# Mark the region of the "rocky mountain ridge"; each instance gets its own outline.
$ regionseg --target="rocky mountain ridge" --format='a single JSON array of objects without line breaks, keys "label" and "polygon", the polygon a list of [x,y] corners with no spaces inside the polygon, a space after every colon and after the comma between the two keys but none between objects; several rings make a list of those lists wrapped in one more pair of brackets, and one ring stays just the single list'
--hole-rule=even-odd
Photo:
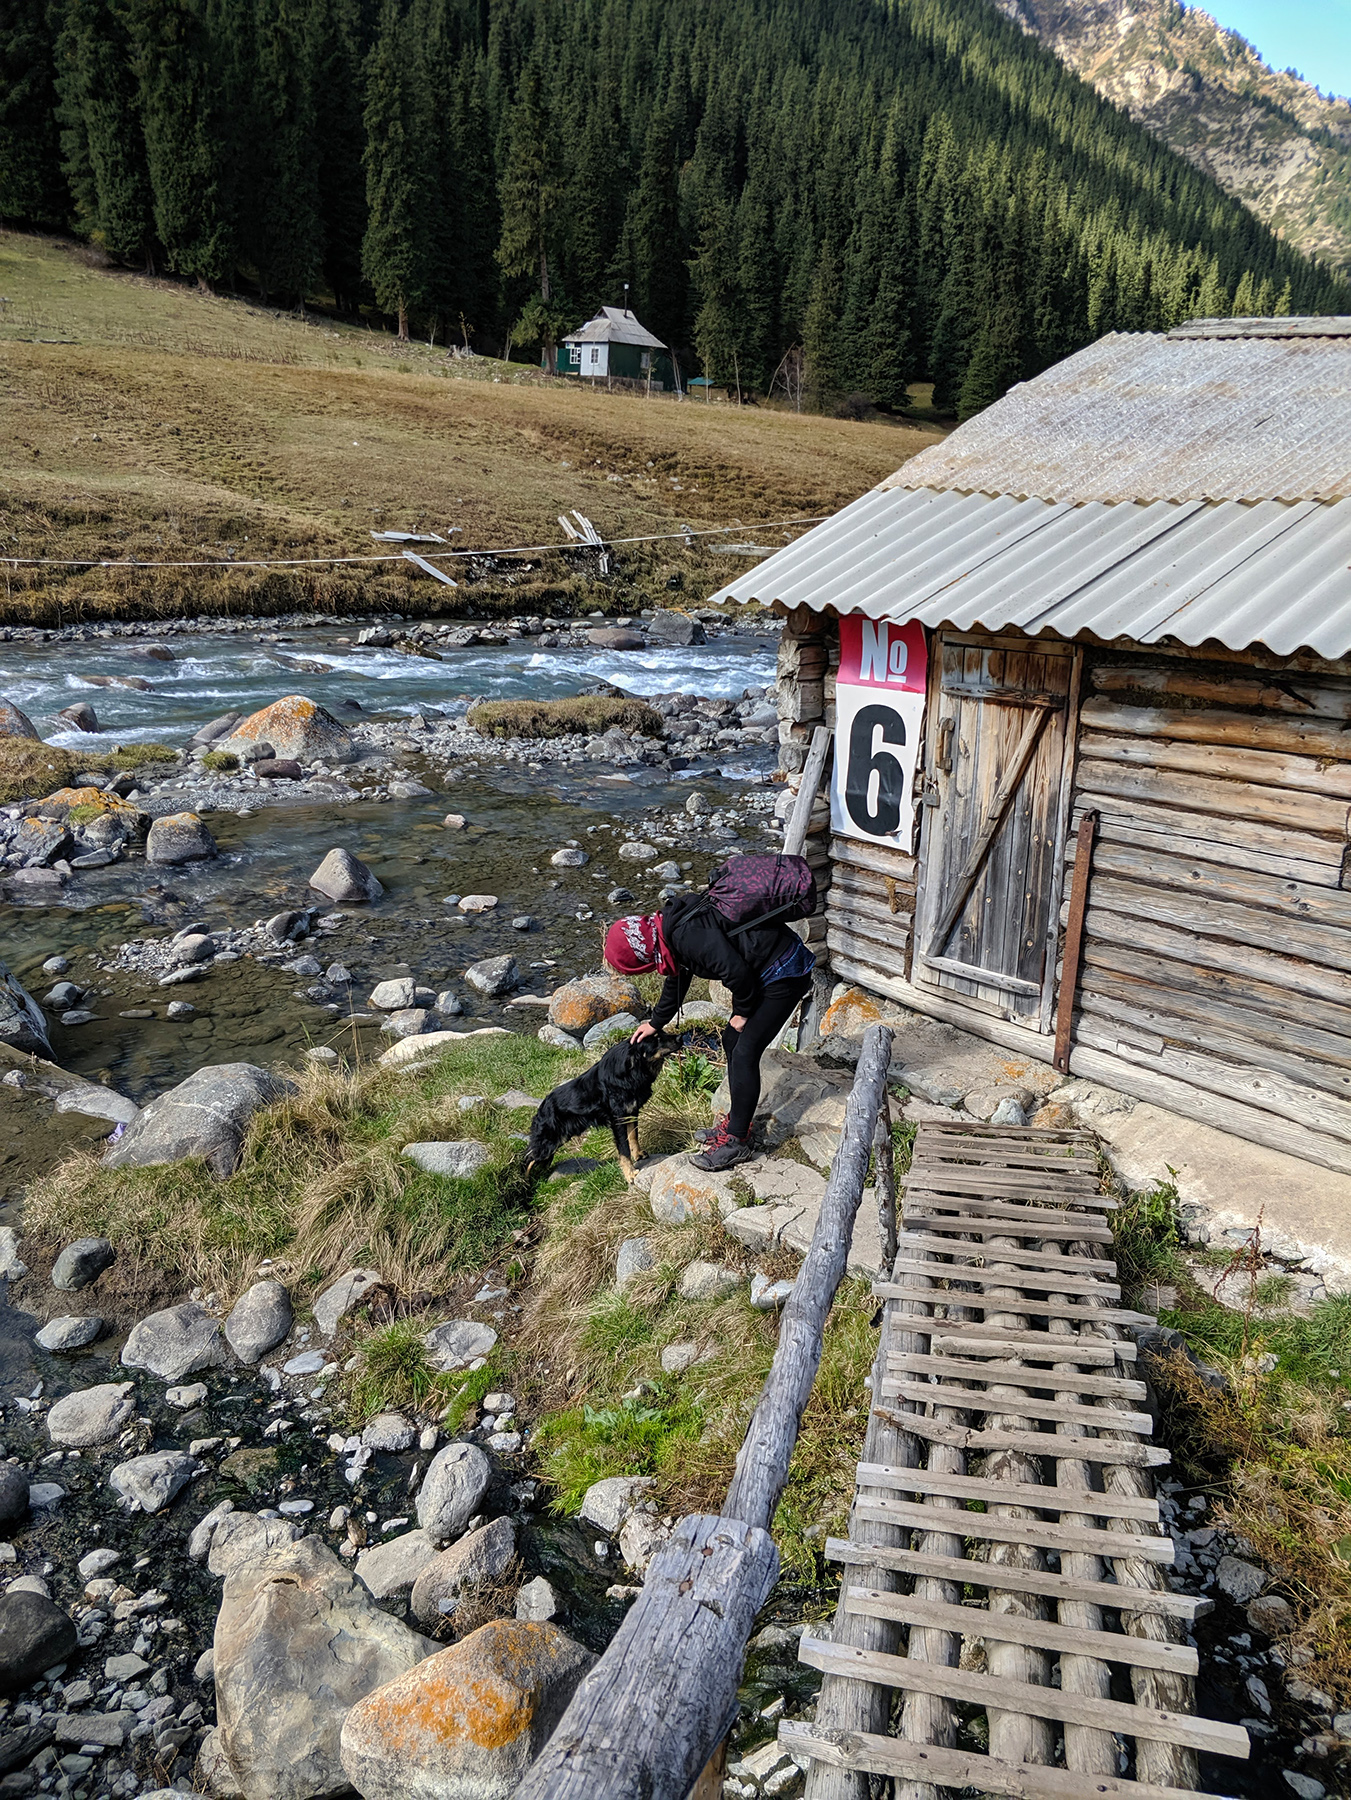
[{"label": "rocky mountain ridge", "polygon": [[1169,0],[992,0],[998,10],[1032,34],[1095,89],[1217,181],[1294,246],[1329,263],[1351,267],[1351,101],[1325,95],[1293,71],[1273,71],[1242,36],[1219,25],[1207,12]]}]

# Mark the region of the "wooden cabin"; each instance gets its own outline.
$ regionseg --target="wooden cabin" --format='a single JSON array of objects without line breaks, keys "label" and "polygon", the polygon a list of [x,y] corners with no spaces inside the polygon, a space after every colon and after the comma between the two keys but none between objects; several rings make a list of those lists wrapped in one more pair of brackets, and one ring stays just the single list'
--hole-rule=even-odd
[{"label": "wooden cabin", "polygon": [[815,808],[813,856],[829,879],[823,918],[810,922],[838,977],[1034,1058],[1295,1156],[1351,1173],[1351,318],[1196,321],[1164,335],[1113,334],[1025,384],[717,596],[771,603],[785,618],[779,661],[781,769],[796,783],[815,726],[834,728],[829,804]]},{"label": "wooden cabin", "polygon": [[595,317],[563,339],[557,350],[556,372],[612,385],[616,382],[647,386],[661,393],[675,388],[676,382],[671,355],[666,345],[639,322],[633,313],[624,308],[602,306]]}]

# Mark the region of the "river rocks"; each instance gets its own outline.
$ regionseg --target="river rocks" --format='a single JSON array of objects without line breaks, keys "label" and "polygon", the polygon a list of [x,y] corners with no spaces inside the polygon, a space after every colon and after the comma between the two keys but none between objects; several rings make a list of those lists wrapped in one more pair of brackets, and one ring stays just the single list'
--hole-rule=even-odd
[{"label": "river rocks", "polygon": [[550,858],[551,866],[558,868],[579,868],[587,865],[590,860],[589,854],[574,845],[558,849]]},{"label": "river rocks", "polygon": [[214,939],[207,934],[192,931],[175,940],[172,955],[174,964],[181,967],[211,961],[219,948]]},{"label": "river rocks", "polygon": [[583,1034],[582,1043],[585,1049],[599,1049],[620,1037],[629,1035],[637,1026],[640,1020],[633,1014],[626,1011],[615,1014],[591,1027]]},{"label": "river rocks", "polygon": [[377,1271],[369,1269],[353,1269],[346,1272],[321,1293],[313,1305],[313,1316],[316,1324],[325,1337],[332,1338],[336,1333],[339,1323],[373,1291],[381,1285],[381,1277]]},{"label": "river rocks", "polygon": [[662,608],[656,611],[647,623],[649,640],[665,645],[686,646],[705,643],[707,639],[703,624],[688,614]]},{"label": "river rocks", "polygon": [[382,1412],[369,1420],[362,1429],[361,1442],[364,1447],[387,1453],[395,1454],[410,1448],[417,1434],[412,1424],[399,1412]]},{"label": "river rocks", "polygon": [[18,979],[0,961],[0,1043],[20,1052],[49,1059],[52,1053],[46,1020],[37,1003]]},{"label": "river rocks", "polygon": [[96,734],[101,730],[94,707],[89,702],[78,702],[60,710],[56,716],[75,729],[85,733]]},{"label": "river rocks", "polygon": [[615,1283],[616,1287],[622,1288],[637,1274],[654,1266],[655,1258],[651,1239],[643,1236],[625,1239],[620,1245],[617,1253]]},{"label": "river rocks", "polygon": [[621,843],[616,853],[620,859],[640,864],[648,864],[658,859],[659,852],[653,845],[640,841],[631,840]]},{"label": "river rocks", "polygon": [[416,1142],[403,1146],[402,1155],[427,1172],[450,1178],[466,1179],[491,1161],[491,1152],[485,1144],[472,1139],[464,1140]]},{"label": "river rocks", "polygon": [[416,985],[411,976],[382,981],[372,990],[368,1004],[380,1010],[395,1012],[414,1007],[416,1002]]},{"label": "river rocks", "polygon": [[0,737],[16,737],[40,741],[39,733],[27,715],[18,707],[7,700],[0,699]]},{"label": "river rocks", "polygon": [[214,838],[196,813],[184,811],[156,819],[149,828],[146,839],[145,854],[148,862],[173,866],[216,857],[217,849]]},{"label": "river rocks", "polygon": [[388,1014],[381,1028],[384,1033],[399,1039],[414,1038],[427,1033],[434,1028],[434,1016],[429,1008],[409,1007]]},{"label": "river rocks", "polygon": [[1245,1605],[1256,1598],[1266,1584],[1266,1576],[1263,1570],[1255,1565],[1232,1555],[1224,1555],[1220,1559],[1216,1569],[1216,1581],[1222,1593],[1231,1600],[1240,1605]]},{"label": "river rocks", "polygon": [[558,1598],[552,1586],[544,1576],[538,1576],[523,1584],[517,1594],[515,1612],[517,1619],[535,1622],[547,1622],[556,1616],[559,1610]]},{"label": "river rocks", "polygon": [[476,991],[488,997],[496,997],[509,992],[519,985],[521,973],[514,957],[508,955],[483,960],[470,965],[465,972],[465,982]]},{"label": "river rocks", "polygon": [[368,867],[344,848],[336,847],[329,851],[309,879],[309,886],[335,902],[350,904],[375,901],[384,893],[383,886]]},{"label": "river rocks", "polygon": [[464,815],[452,812],[444,816],[443,825],[445,829],[454,832],[462,831],[466,829],[467,822]]},{"label": "river rocks", "polygon": [[80,1291],[89,1285],[116,1260],[116,1252],[108,1239],[100,1237],[89,1237],[76,1240],[62,1250],[54,1263],[51,1274],[51,1285],[58,1290],[71,1292]]},{"label": "river rocks", "polygon": [[462,896],[456,903],[461,912],[467,914],[478,914],[493,910],[499,905],[499,898],[495,895],[484,893],[476,893]]},{"label": "river rocks", "polygon": [[29,1478],[23,1469],[11,1463],[0,1463],[0,1525],[8,1525],[24,1516],[29,1508]]},{"label": "river rocks", "polygon": [[693,1301],[719,1300],[728,1297],[743,1285],[745,1277],[735,1270],[704,1261],[694,1261],[686,1267],[681,1277],[680,1290],[682,1298]]},{"label": "river rocks", "polygon": [[35,1342],[43,1349],[51,1353],[72,1352],[93,1343],[103,1332],[104,1320],[96,1315],[80,1316],[64,1315],[51,1320],[36,1333]]},{"label": "river rocks", "polygon": [[[189,1556],[195,1560],[205,1553],[210,1574],[227,1578],[264,1568],[270,1559],[297,1541],[300,1530],[291,1520],[263,1518],[256,1514],[229,1510],[230,1502],[222,1502],[198,1524],[189,1541]],[[199,1533],[206,1535],[210,1526],[207,1545],[202,1546]]]},{"label": "river rocks", "polygon": [[586,633],[587,642],[595,646],[616,651],[633,651],[647,648],[647,641],[641,633],[628,629],[616,627],[601,627],[590,630]]},{"label": "river rocks", "polygon": [[377,1607],[367,1590],[318,1539],[275,1545],[259,1559],[228,1574],[215,1630],[214,1649],[217,1711],[222,1747],[247,1800],[307,1800],[345,1793],[349,1784],[340,1761],[339,1736],[349,1709],[364,1696],[403,1675],[425,1656],[425,1641]]},{"label": "river rocks", "polygon": [[367,1800],[508,1800],[555,1728],[581,1680],[597,1658],[552,1625],[511,1620],[489,1623],[353,1706],[342,1728],[342,1761],[348,1777]]},{"label": "river rocks", "polygon": [[249,1121],[257,1110],[278,1100],[294,1086],[247,1062],[205,1066],[145,1107],[104,1157],[107,1165],[114,1168],[148,1166],[200,1155],[217,1178],[226,1179],[236,1167]]},{"label": "river rocks", "polygon": [[16,1229],[11,1226],[0,1227],[0,1277],[16,1281],[22,1278],[27,1272],[27,1265],[21,1260],[18,1250],[18,1235]]},{"label": "river rocks", "polygon": [[392,1538],[358,1554],[354,1571],[376,1600],[386,1599],[409,1593],[426,1567],[438,1554],[425,1530],[417,1529]]},{"label": "river rocks", "polygon": [[179,1451],[163,1451],[138,1456],[115,1466],[108,1475],[109,1485],[127,1510],[152,1514],[163,1511],[202,1466],[195,1457]]},{"label": "river rocks", "polygon": [[0,1596],[0,1693],[9,1694],[26,1687],[47,1669],[67,1660],[77,1649],[76,1628],[68,1616],[50,1600],[31,1592],[15,1590]]},{"label": "river rocks", "polygon": [[293,1310],[288,1290],[277,1280],[264,1280],[254,1284],[238,1299],[225,1322],[224,1333],[227,1342],[241,1362],[252,1365],[289,1335],[293,1320]]},{"label": "river rocks", "polygon": [[1297,1621],[1295,1613],[1289,1602],[1278,1594],[1263,1594],[1252,1600],[1245,1609],[1249,1626],[1271,1637],[1284,1636],[1293,1630]]},{"label": "river rocks", "polygon": [[641,994],[632,980],[613,974],[603,974],[583,978],[567,983],[555,990],[550,1000],[549,1023],[569,1033],[581,1032],[615,1015],[627,1011],[639,1016],[646,1010]]},{"label": "river rocks", "polygon": [[471,1532],[445,1550],[431,1557],[421,1569],[411,1590],[410,1608],[415,1619],[429,1631],[436,1629],[455,1611],[463,1591],[500,1579],[516,1555],[516,1529],[510,1518],[500,1517]]},{"label": "river rocks", "polygon": [[434,1544],[443,1544],[459,1535],[477,1510],[491,1478],[491,1466],[483,1451],[471,1444],[456,1441],[437,1453],[429,1466],[417,1499],[416,1511],[419,1524]]},{"label": "river rocks", "polygon": [[134,1326],[122,1350],[120,1359],[124,1367],[144,1369],[167,1382],[178,1382],[186,1375],[201,1369],[218,1366],[225,1361],[225,1350],[218,1322],[194,1302],[186,1302],[150,1315]]},{"label": "river rocks", "polygon": [[102,1384],[74,1392],[56,1401],[49,1410],[46,1422],[48,1434],[53,1444],[65,1448],[86,1448],[107,1442],[118,1434],[135,1411],[134,1382]]},{"label": "river rocks", "polygon": [[546,1024],[539,1028],[536,1034],[538,1040],[552,1047],[564,1050],[576,1050],[580,1048],[580,1040],[552,1024]]},{"label": "river rocks", "polygon": [[612,1536],[616,1535],[647,1489],[655,1485],[655,1478],[639,1476],[616,1476],[603,1479],[587,1488],[578,1514],[581,1519]]},{"label": "river rocks", "polygon": [[265,744],[273,758],[309,764],[323,762],[331,765],[351,762],[357,750],[347,729],[327,709],[302,695],[287,695],[249,716],[213,745],[215,749],[243,757]]},{"label": "river rocks", "polygon": [[478,1358],[487,1356],[496,1345],[498,1335],[492,1327],[473,1320],[453,1320],[434,1327],[424,1335],[423,1341],[435,1366],[442,1372],[453,1372],[466,1367]]}]

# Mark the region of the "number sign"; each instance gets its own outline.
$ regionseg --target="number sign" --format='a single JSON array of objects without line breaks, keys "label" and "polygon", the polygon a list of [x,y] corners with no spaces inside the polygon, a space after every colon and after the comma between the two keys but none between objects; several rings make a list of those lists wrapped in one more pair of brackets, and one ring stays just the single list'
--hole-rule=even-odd
[{"label": "number sign", "polygon": [[837,679],[835,753],[831,801],[833,830],[843,834],[910,849],[913,832],[913,790],[925,696],[927,657],[923,628],[915,621],[900,625],[849,614],[840,620],[841,656]]}]

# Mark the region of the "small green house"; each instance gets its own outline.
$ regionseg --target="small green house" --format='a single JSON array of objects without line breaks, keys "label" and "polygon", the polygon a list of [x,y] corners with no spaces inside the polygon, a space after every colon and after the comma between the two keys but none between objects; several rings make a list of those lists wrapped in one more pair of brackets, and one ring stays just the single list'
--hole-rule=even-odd
[{"label": "small green house", "polygon": [[626,309],[604,305],[590,321],[564,338],[557,351],[556,372],[595,381],[622,381],[651,385],[653,391],[671,391],[679,387],[670,350]]}]

